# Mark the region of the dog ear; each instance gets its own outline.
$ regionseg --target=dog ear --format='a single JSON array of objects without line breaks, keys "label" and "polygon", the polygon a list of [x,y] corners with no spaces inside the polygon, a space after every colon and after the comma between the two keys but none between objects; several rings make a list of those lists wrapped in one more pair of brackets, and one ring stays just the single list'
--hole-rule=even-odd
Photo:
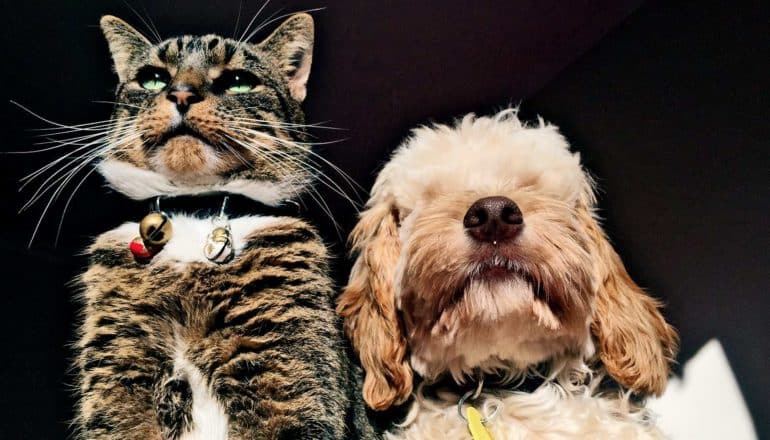
[{"label": "dog ear", "polygon": [[337,310],[344,318],[346,332],[358,354],[366,374],[363,390],[364,401],[374,410],[382,410],[404,402],[411,394],[413,383],[412,371],[407,359],[407,345],[396,310],[394,278],[401,245],[398,235],[397,214],[389,203],[381,203],[371,207],[362,213],[359,221],[351,234],[352,251],[358,253],[348,283],[340,297]]},{"label": "dog ear", "polygon": [[609,374],[622,385],[634,392],[659,395],[665,390],[670,370],[670,365],[674,360],[678,347],[678,336],[674,328],[666,322],[660,312],[661,303],[649,296],[631,279],[618,255],[608,241],[604,233],[588,208],[580,208],[580,217],[588,232],[596,258],[595,267],[598,287],[594,317],[591,327],[592,333],[598,342],[599,356]]}]

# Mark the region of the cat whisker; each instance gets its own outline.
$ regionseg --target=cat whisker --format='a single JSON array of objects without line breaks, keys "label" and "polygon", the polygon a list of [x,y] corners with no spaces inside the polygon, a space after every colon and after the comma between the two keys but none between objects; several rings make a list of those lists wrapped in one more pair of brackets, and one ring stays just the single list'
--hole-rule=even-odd
[{"label": "cat whisker", "polygon": [[331,220],[336,232],[339,239],[342,240],[342,230],[341,226],[335,217],[331,209],[326,202],[319,192],[311,185],[307,194],[312,198],[327,217]]},{"label": "cat whisker", "polygon": [[102,124],[108,125],[113,122],[118,123],[118,122],[111,119],[102,121],[91,122],[82,124],[71,125],[63,124],[53,121],[42,116],[21,104],[13,100],[8,101],[34,117],[54,127],[51,127],[38,129],[34,129],[34,131],[39,131],[63,129],[90,131],[94,130],[92,126]]},{"label": "cat whisker", "polygon": [[[29,242],[28,246],[32,245],[42,222],[51,206],[56,199],[61,190],[69,179],[65,179],[69,176],[73,176],[80,168],[76,167],[63,175],[41,192],[41,189],[38,189],[39,195],[28,201],[23,210],[38,200],[55,185],[60,181],[64,179],[64,182],[59,185],[58,189],[51,194],[38,219]],[[93,159],[85,159],[81,162],[88,163]]]},{"label": "cat whisker", "polygon": [[283,160],[292,161],[298,165],[313,172],[313,175],[317,177],[318,181],[352,205],[356,210],[360,206],[341,188],[337,182],[321,170],[316,163],[294,157],[280,151],[273,150],[269,153],[279,157]]},{"label": "cat whisker", "polygon": [[255,166],[245,158],[235,149],[231,147],[227,141],[226,137],[221,134],[216,134],[215,136],[218,144],[237,157],[239,161],[247,167],[253,167]]},{"label": "cat whisker", "polygon": [[164,40],[163,39],[157,27],[153,21],[149,13],[144,5],[142,5],[142,9],[147,17],[148,20],[152,28],[153,32],[159,43],[160,43]]},{"label": "cat whisker", "polygon": [[[283,126],[288,126],[302,128],[316,128],[334,130],[342,130],[346,131],[347,129],[325,125],[330,121],[324,121],[316,123],[294,123],[282,121],[272,121],[234,114],[229,114],[227,115],[236,120],[243,120],[276,125]],[[258,109],[263,107],[257,106],[250,106],[246,107],[240,108],[246,110],[251,109]]]},{"label": "cat whisker", "polygon": [[[354,202],[336,183],[320,170],[302,161],[298,158],[289,155],[285,152],[281,151],[266,149],[261,149],[270,156],[277,158],[271,161],[279,164],[288,162],[295,164],[306,170],[312,170],[318,181],[350,203],[357,210],[359,209]],[[341,228],[325,200],[311,182],[307,182],[304,186],[307,193],[332,221],[338,235],[341,233]],[[251,147],[257,151],[261,150]]]},{"label": "cat whisker", "polygon": [[40,173],[46,170],[57,163],[78,152],[104,143],[110,140],[110,138],[119,137],[130,132],[130,128],[124,128],[111,132],[99,133],[95,135],[96,139],[83,144],[64,140],[60,141],[56,148],[72,145],[79,145],[79,147],[63,155],[32,173],[19,179],[23,182],[34,178]]},{"label": "cat whisker", "polygon": [[284,132],[298,134],[304,136],[310,136],[303,127],[297,128],[289,126],[282,126],[265,122],[265,123],[250,121],[237,121],[237,125],[234,126],[247,129],[254,128],[262,129],[279,130]]},{"label": "cat whisker", "polygon": [[107,104],[126,107],[139,109],[140,110],[148,110],[149,108],[123,102],[112,101],[102,100],[94,100],[93,103],[106,104]]},{"label": "cat whisker", "polygon": [[[36,224],[29,242],[27,246],[31,246],[38,232],[43,220],[50,209],[54,201],[57,200],[72,179],[82,170],[105,153],[121,145],[132,141],[141,136],[141,132],[132,136],[123,136],[118,141],[111,143],[107,143],[101,147],[97,148],[80,158],[71,160],[59,169],[42,184],[31,198],[21,210],[25,210],[42,198],[48,192],[58,184],[58,188],[52,192]],[[58,243],[65,215],[77,191],[91,174],[97,169],[93,166],[81,179],[74,188],[66,202],[58,225],[55,243]],[[48,183],[51,179],[66,169],[72,164],[71,169],[60,176],[50,183]]]},{"label": "cat whisker", "polygon": [[76,153],[84,149],[88,149],[93,146],[98,144],[92,145],[84,145],[77,149],[63,155],[57,158],[35,171],[23,177],[19,180],[23,184],[19,187],[19,191],[21,191],[28,185],[49,170],[61,162],[67,160],[71,161],[82,156],[72,156]]},{"label": "cat whisker", "polygon": [[248,41],[256,35],[259,31],[277,21],[300,13],[308,13],[320,11],[325,9],[323,6],[318,8],[314,8],[306,9],[284,14],[276,17],[270,17],[265,21],[253,30],[245,39],[241,39],[241,42]]},{"label": "cat whisker", "polygon": [[[72,156],[81,151],[90,149],[93,147],[97,147],[95,151],[107,151],[115,146],[119,146],[125,142],[133,141],[138,136],[130,137],[126,136],[127,132],[121,132],[117,138],[114,136],[105,136],[83,145],[69,152],[64,154],[36,171],[26,176],[19,180],[25,183],[19,188],[21,190],[38,177],[44,173],[49,169],[66,160],[71,163],[76,156]],[[92,151],[84,156],[89,156],[95,152]],[[66,163],[62,168],[66,168]],[[59,171],[54,173],[55,176]]]},{"label": "cat whisker", "polygon": [[[281,164],[275,160],[270,156],[266,154],[266,149],[261,145],[256,146],[248,142],[229,135],[224,135],[229,139],[253,154],[259,159],[264,160],[269,163],[277,170],[281,170]],[[292,180],[292,182],[298,182],[297,178],[291,174],[286,174],[283,176]],[[255,168],[255,164],[251,163],[248,165],[252,168]]]},{"label": "cat whisker", "polygon": [[[98,123],[90,123],[64,127],[46,127],[34,129],[30,129],[30,131],[43,132],[37,136],[59,136],[74,133],[86,132],[103,131],[114,128],[120,125],[123,121],[119,122],[107,121],[101,121]],[[136,120],[133,117],[130,121]]]},{"label": "cat whisker", "polygon": [[[231,136],[226,136],[230,139],[247,149],[258,157],[272,164],[279,166],[283,163],[287,162],[296,163],[306,169],[297,158],[289,156],[284,153],[277,158],[271,157],[273,152],[263,147],[263,148],[244,142]],[[319,208],[323,211],[326,216],[330,218],[335,228],[337,235],[341,237],[341,227],[337,221],[331,209],[321,195],[311,183],[307,182],[299,182],[303,185],[293,185],[295,188],[301,188],[312,198]],[[300,189],[298,189],[292,191],[297,198],[300,194]],[[293,182],[298,182],[297,178],[292,176],[288,176]]]},{"label": "cat whisker", "polygon": [[[53,203],[58,197],[62,189],[66,184],[70,180],[68,179],[63,183],[59,187],[49,198],[36,224],[29,242],[27,247],[31,247],[32,243],[33,243],[41,224],[47,213]],[[63,176],[74,176],[77,172],[73,170]],[[92,159],[90,160],[84,162],[89,163]],[[79,171],[80,167],[75,170]],[[58,232],[57,234],[57,242],[58,240]]]},{"label": "cat whisker", "polygon": [[[270,2],[270,0],[266,0],[263,4],[255,14],[247,25],[243,32],[238,40],[238,44],[241,44],[244,40],[245,35],[248,33],[251,27],[259,16],[267,6]],[[240,9],[239,11],[239,19],[240,17]]]},{"label": "cat whisker", "polygon": [[[93,145],[84,145],[76,149],[62,155],[36,170],[18,180],[23,183],[19,189],[20,191],[32,181],[33,181],[48,170],[64,160],[71,159],[75,153],[96,145],[98,145],[98,142]],[[101,142],[101,138],[97,141]]]},{"label": "cat whisker", "polygon": [[47,140],[34,143],[35,146],[55,144],[53,146],[34,150],[8,152],[8,154],[27,154],[44,152],[53,150],[72,145],[73,146],[90,144],[90,142],[84,142],[90,139],[105,137],[113,133],[124,130],[128,127],[117,129],[115,127],[111,127],[90,134],[61,139],[57,139],[52,137],[61,135],[60,133],[46,134],[40,134]]},{"label": "cat whisker", "polygon": [[[73,189],[64,206],[61,214],[54,243],[55,246],[58,245],[63,225],[64,220],[69,207],[75,195],[90,175],[92,175],[98,168],[94,167],[88,171]],[[31,246],[31,240],[30,243]]]},{"label": "cat whisker", "polygon": [[[33,145],[39,145],[56,144],[53,146],[34,150],[20,151],[15,151],[9,152],[6,154],[32,154],[46,152],[65,147],[69,145],[83,145],[82,143],[76,142],[69,143],[64,141],[50,138],[45,138],[49,140],[42,142],[36,143]],[[103,136],[105,133],[98,133],[93,136]]]},{"label": "cat whisker", "polygon": [[234,29],[231,35],[231,39],[235,39],[235,37],[239,27],[242,13],[243,4],[243,0],[240,0],[239,3],[238,11],[237,15]]},{"label": "cat whisker", "polygon": [[[137,11],[127,0],[123,0],[123,2],[145,26],[157,43],[161,43],[162,39],[157,29],[148,14],[146,18]],[[147,12],[145,9],[145,14]]]},{"label": "cat whisker", "polygon": [[[334,184],[334,185],[350,203],[358,209],[361,202],[359,195],[359,191],[365,191],[361,185],[356,182],[353,178],[344,171],[308,147],[314,145],[323,145],[335,142],[317,143],[301,143],[290,141],[255,130],[240,128],[234,128],[245,134],[252,136],[260,136],[289,148],[300,148],[311,156],[305,160],[316,167],[312,168],[319,173],[322,177],[327,179]],[[346,184],[351,188],[359,199],[358,203],[354,202],[341,187],[338,186],[335,181],[318,169],[322,166],[312,158],[316,158],[329,167],[344,179]]]},{"label": "cat whisker", "polygon": [[[35,203],[47,192],[55,185],[60,182],[68,176],[69,172],[65,172],[69,166],[80,162],[76,159],[69,157],[74,151],[58,159],[44,168],[49,169],[58,163],[69,158],[69,161],[65,163],[47,178],[41,184],[25,205],[21,208],[19,212],[23,212]],[[108,143],[101,147],[97,148],[85,155],[83,160],[92,161],[103,154],[120,145],[136,140],[141,135],[137,134],[132,136],[127,136],[114,143]],[[20,190],[27,186],[36,177],[40,175],[39,173],[32,178],[27,180],[22,186]]]},{"label": "cat whisker", "polygon": [[[327,144],[336,142],[337,141],[323,142],[290,140],[275,136],[272,135],[262,130],[256,130],[247,126],[242,124],[234,125],[230,124],[229,127],[236,130],[241,130],[250,132],[249,134],[261,136],[277,142],[289,142],[296,146],[304,149],[308,149],[314,146]],[[304,134],[304,131],[291,130],[283,129],[270,124],[266,124],[261,126],[279,132],[285,131],[290,133],[295,132]]]}]

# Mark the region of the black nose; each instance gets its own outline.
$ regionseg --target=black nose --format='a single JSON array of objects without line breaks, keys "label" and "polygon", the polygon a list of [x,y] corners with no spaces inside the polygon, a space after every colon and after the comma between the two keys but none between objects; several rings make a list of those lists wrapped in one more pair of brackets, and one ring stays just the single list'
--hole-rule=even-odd
[{"label": "black nose", "polygon": [[513,239],[522,231],[524,223],[521,211],[515,202],[507,197],[495,196],[478,199],[468,210],[463,220],[463,224],[468,234],[477,241],[497,243]]},{"label": "black nose", "polygon": [[191,105],[203,100],[203,96],[191,86],[182,84],[172,86],[167,92],[167,99],[176,104],[178,110],[183,113],[187,111]]}]

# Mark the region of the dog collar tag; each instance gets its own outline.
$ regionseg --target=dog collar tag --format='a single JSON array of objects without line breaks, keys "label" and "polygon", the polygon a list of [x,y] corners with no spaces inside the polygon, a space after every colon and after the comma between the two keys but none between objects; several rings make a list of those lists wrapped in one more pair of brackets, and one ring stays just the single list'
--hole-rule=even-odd
[{"label": "dog collar tag", "polygon": [[468,428],[473,440],[492,440],[491,436],[483,424],[480,412],[475,408],[471,406],[467,406],[466,413]]}]

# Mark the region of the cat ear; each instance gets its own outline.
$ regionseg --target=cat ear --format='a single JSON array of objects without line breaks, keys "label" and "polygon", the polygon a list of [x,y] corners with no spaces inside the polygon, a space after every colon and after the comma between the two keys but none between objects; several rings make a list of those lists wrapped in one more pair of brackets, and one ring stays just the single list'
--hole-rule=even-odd
[{"label": "cat ear", "polygon": [[277,62],[288,83],[291,96],[298,102],[304,101],[306,94],[306,84],[309,76],[312,59],[312,52],[314,37],[314,22],[312,17],[304,12],[292,16],[281,24],[271,35],[258,45],[259,49],[271,55]]},{"label": "cat ear", "polygon": [[145,55],[151,46],[150,41],[139,32],[124,21],[114,16],[106,15],[101,18],[100,22],[100,26],[108,43],[114,63],[115,70],[119,77],[120,82],[125,82],[129,80],[130,67]]}]

